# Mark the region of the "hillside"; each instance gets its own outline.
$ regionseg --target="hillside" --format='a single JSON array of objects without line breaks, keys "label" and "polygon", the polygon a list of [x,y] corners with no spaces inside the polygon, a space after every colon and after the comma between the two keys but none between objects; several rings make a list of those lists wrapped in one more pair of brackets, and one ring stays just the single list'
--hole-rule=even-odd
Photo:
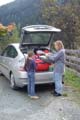
[{"label": "hillside", "polygon": [[[6,25],[10,23],[15,22],[17,25],[24,26],[27,24],[36,24],[43,23],[40,12],[41,10],[41,3],[42,5],[41,1],[43,0],[16,0],[13,2],[8,4],[1,7],[0,8],[0,22],[4,24],[5,25]],[[63,4],[67,2],[68,1],[70,0],[56,0],[59,2],[57,3]]]},{"label": "hillside", "polygon": [[0,22],[1,22],[6,25],[7,24],[14,22],[21,25],[22,26],[24,26],[26,24],[37,24],[41,22],[40,13],[40,0],[16,0],[16,1],[9,4],[5,5],[1,7],[0,8]]}]

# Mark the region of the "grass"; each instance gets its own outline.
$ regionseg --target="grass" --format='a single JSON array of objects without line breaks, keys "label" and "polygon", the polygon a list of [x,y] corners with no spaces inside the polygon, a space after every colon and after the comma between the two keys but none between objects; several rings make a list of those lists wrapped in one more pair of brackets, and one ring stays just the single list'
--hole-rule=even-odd
[{"label": "grass", "polygon": [[77,90],[79,90],[80,92],[80,77],[78,77],[75,73],[70,70],[66,70],[65,75],[65,79],[64,77],[65,83],[66,85],[70,85],[71,86]]},{"label": "grass", "polygon": [[68,97],[68,94],[67,93],[63,93],[64,98],[65,97]]}]

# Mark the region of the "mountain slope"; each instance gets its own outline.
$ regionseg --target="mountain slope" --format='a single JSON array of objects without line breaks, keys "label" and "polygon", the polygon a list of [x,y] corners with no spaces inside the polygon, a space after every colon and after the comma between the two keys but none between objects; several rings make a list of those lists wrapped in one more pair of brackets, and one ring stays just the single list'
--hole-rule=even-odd
[{"label": "mountain slope", "polygon": [[6,25],[7,24],[12,23],[10,22],[14,22],[21,25],[21,26],[25,26],[25,24],[36,24],[41,22],[40,16],[39,12],[40,14],[40,0],[17,0],[13,2],[4,6],[0,7],[0,22],[1,22]]}]

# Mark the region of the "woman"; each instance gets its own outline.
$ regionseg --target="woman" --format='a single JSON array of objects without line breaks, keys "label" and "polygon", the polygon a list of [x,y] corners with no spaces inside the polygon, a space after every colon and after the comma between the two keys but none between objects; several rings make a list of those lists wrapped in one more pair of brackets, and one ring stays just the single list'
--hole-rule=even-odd
[{"label": "woman", "polygon": [[64,46],[62,42],[63,41],[57,40],[54,44],[54,46],[57,52],[56,53],[52,55],[47,55],[49,54],[46,55],[50,61],[51,60],[54,64],[54,72],[53,70],[54,74],[53,72],[53,78],[55,85],[55,90],[54,95],[57,96],[61,96],[62,94],[62,89],[63,87],[62,82],[62,78],[64,73],[65,67],[65,53]]}]

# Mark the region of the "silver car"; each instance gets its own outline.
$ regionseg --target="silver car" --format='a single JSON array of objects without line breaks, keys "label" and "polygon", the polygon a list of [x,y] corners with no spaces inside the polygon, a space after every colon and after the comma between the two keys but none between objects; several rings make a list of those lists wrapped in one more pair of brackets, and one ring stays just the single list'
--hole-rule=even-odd
[{"label": "silver car", "polygon": [[[55,33],[57,33],[61,31],[60,29],[55,28],[51,26],[45,25],[33,25],[31,26],[27,26],[23,28],[22,29],[21,37],[21,41],[20,43],[16,43],[8,45],[5,50],[4,50],[0,56],[0,70],[2,74],[10,80],[10,85],[12,89],[15,89],[17,87],[22,87],[28,84],[28,81],[27,72],[24,70],[25,58],[27,58],[27,53],[29,50],[33,50],[35,54],[36,49],[37,50],[41,50],[46,49],[50,50],[50,47],[53,40],[54,34]],[[36,72],[36,84],[41,84],[52,83],[53,81],[53,71],[49,70],[48,71]]]}]

